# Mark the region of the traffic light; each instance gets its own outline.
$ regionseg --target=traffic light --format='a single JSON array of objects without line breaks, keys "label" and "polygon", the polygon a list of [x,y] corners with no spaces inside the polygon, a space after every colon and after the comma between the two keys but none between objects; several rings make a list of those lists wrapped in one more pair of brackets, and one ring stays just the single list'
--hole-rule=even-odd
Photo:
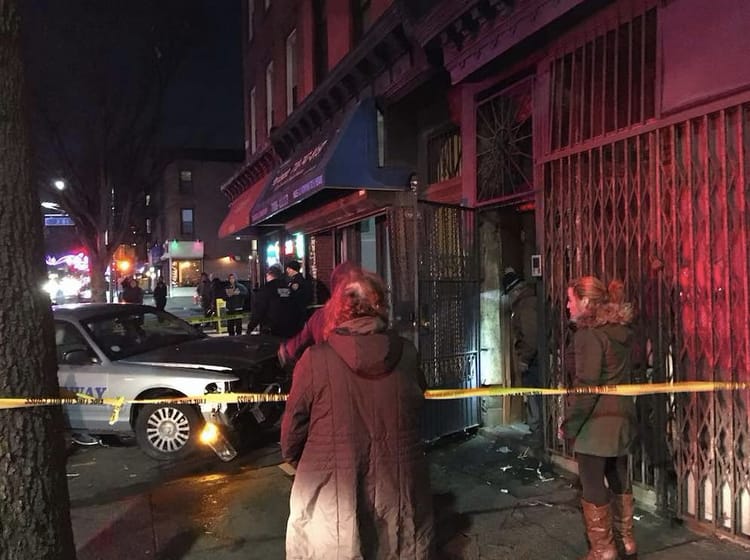
[{"label": "traffic light", "polygon": [[131,267],[131,264],[129,260],[121,260],[117,261],[117,270],[124,273],[129,271]]}]

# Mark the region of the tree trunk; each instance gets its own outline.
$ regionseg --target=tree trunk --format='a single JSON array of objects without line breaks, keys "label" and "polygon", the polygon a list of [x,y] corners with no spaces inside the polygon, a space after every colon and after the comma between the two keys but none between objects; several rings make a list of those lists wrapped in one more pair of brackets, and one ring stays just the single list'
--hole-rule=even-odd
[{"label": "tree trunk", "polygon": [[106,286],[105,272],[108,264],[108,260],[102,258],[98,253],[91,251],[89,255],[89,271],[92,295],[92,302],[106,302],[107,284]]},{"label": "tree trunk", "polygon": [[[0,309],[0,396],[38,396],[59,395],[50,300],[41,288],[46,275],[43,254],[40,202],[31,180],[28,126],[23,104],[24,79],[20,51],[18,6],[15,0],[0,0],[0,270],[5,271]],[[0,560],[28,558],[47,560],[74,559],[75,555],[69,510],[69,500],[65,470],[64,423],[61,407],[41,407],[33,409],[0,410]]]}]

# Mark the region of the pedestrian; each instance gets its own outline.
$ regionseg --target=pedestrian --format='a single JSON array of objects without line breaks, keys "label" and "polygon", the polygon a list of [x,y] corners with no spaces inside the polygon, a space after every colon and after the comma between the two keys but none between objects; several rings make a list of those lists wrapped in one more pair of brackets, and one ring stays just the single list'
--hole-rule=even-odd
[{"label": "pedestrian", "polygon": [[285,273],[288,279],[288,285],[291,290],[292,298],[299,310],[300,328],[308,318],[308,308],[312,302],[312,288],[310,282],[301,274],[301,263],[295,260],[291,260],[286,263]]},{"label": "pedestrian", "polygon": [[207,273],[201,272],[200,279],[196,291],[204,317],[209,317],[212,313],[213,300],[212,293],[212,285]]},{"label": "pedestrian", "polygon": [[240,314],[240,316],[227,321],[228,333],[231,336],[238,336],[242,334],[242,318],[241,316],[248,293],[247,288],[242,284],[237,282],[235,275],[230,273],[228,276],[228,285],[226,288],[226,305],[228,314]]},{"label": "pedestrian", "polygon": [[154,289],[153,296],[156,308],[161,311],[164,311],[166,305],[167,297],[167,287],[164,281],[163,277],[159,277],[156,287]]},{"label": "pedestrian", "polygon": [[[323,332],[325,321],[325,307],[319,307],[309,318],[300,332],[291,338],[281,343],[279,347],[278,357],[282,366],[296,363],[306,348],[323,341]],[[330,291],[333,292],[342,281],[349,281],[362,274],[362,269],[351,261],[344,261],[335,267],[330,276]]]},{"label": "pedestrian", "polygon": [[143,291],[134,278],[128,278],[123,283],[122,299],[125,303],[142,304],[143,302]]},{"label": "pedestrian", "polygon": [[210,301],[210,315],[216,315],[218,307],[217,302],[218,299],[226,300],[226,289],[224,283],[216,276],[212,273],[209,277],[210,283],[210,293],[209,297]]},{"label": "pedestrian", "polygon": [[253,307],[248,327],[248,332],[252,332],[259,325],[262,333],[284,338],[291,338],[300,331],[303,325],[299,319],[297,306],[292,297],[291,291],[280,265],[274,264],[268,270],[266,274],[266,282],[254,295]]},{"label": "pedestrian", "polygon": [[[561,435],[571,441],[576,457],[582,489],[582,507],[590,548],[585,560],[613,560],[618,558],[618,545],[627,556],[635,555],[637,548],[633,533],[633,496],[628,470],[628,455],[635,437],[635,407],[632,397],[606,394],[582,394],[569,396]],[[576,327],[573,337],[575,361],[574,387],[617,385],[630,382],[633,310],[631,304],[624,302],[623,283],[614,280],[607,288],[597,277],[585,276],[571,282],[567,290],[568,299],[567,308]]]},{"label": "pedestrian", "polygon": [[[537,298],[532,287],[512,268],[507,268],[503,276],[502,281],[504,292],[510,303],[513,358],[515,379],[519,380],[524,387],[542,387],[538,356],[538,329]],[[528,444],[540,459],[544,452],[543,403],[541,395],[528,395],[526,402],[526,418],[529,429]]]},{"label": "pedestrian", "polygon": [[291,390],[282,422],[281,447],[283,458],[297,468],[290,497],[290,511],[286,535],[286,558],[310,560],[396,558],[423,560],[433,558],[433,519],[429,477],[421,443],[420,421],[425,383],[420,371],[416,347],[387,327],[388,311],[383,282],[372,274],[366,274],[353,281],[342,283],[336,289],[327,310],[323,342],[306,350],[295,368]]}]

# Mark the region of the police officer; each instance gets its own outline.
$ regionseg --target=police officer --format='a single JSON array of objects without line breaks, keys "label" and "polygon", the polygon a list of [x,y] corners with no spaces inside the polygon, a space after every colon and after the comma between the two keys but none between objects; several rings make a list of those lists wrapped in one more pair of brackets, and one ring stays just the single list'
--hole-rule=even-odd
[{"label": "police officer", "polygon": [[266,274],[266,284],[259,289],[256,295],[248,328],[248,332],[252,332],[259,324],[261,332],[284,338],[292,337],[302,328],[298,316],[296,303],[292,297],[292,291],[279,264],[270,267]]},{"label": "police officer", "polygon": [[299,318],[302,324],[307,320],[308,307],[312,302],[312,292],[310,284],[307,280],[301,273],[301,265],[299,261],[291,260],[286,263],[286,273],[291,291],[292,298],[299,310]]}]

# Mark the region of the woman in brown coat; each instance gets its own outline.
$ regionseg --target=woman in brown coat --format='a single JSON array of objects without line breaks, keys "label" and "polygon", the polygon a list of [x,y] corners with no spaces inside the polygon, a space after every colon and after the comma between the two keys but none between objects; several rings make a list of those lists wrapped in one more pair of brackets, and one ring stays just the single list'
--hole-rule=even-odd
[{"label": "woman in brown coat", "polygon": [[387,310],[382,282],[374,276],[367,274],[338,286],[327,309],[325,335],[326,341],[306,350],[294,370],[292,387],[282,425],[281,442],[283,458],[298,467],[291,493],[286,545],[287,559],[407,559],[422,560],[432,558],[433,544],[432,507],[428,473],[420,442],[419,423],[424,387],[419,369],[416,349],[411,343],[386,329]]},{"label": "woman in brown coat", "polygon": [[[618,544],[627,556],[636,554],[636,545],[633,535],[633,498],[628,472],[628,456],[635,434],[635,409],[632,397],[603,394],[572,395],[568,403],[566,419],[562,427],[564,436],[573,441],[583,493],[582,505],[590,549],[584,560],[613,560],[618,558]],[[632,331],[630,325],[633,316],[632,307],[623,301],[623,286],[621,282],[613,281],[607,289],[598,278],[587,276],[571,282],[568,288],[568,310],[576,328],[574,336],[575,362],[574,387],[624,384],[630,382],[631,367],[630,362]],[[606,477],[608,488],[603,484]]]}]

